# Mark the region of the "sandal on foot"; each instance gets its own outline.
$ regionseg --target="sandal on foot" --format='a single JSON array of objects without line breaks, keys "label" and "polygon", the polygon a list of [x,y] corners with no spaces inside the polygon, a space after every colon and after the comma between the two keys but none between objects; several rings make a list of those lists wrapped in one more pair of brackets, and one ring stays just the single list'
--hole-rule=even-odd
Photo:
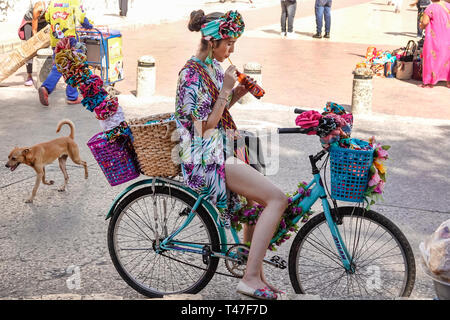
[{"label": "sandal on foot", "polygon": [[241,281],[238,284],[237,288],[237,292],[242,294],[248,296],[258,299],[267,300],[276,300],[278,295],[271,290],[269,288],[265,287],[261,289],[255,289],[250,287]]}]

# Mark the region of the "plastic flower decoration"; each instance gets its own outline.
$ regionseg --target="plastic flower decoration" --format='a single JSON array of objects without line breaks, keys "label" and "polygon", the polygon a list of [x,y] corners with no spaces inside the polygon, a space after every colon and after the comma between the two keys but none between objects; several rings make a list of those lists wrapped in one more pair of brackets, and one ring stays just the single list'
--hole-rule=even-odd
[{"label": "plastic flower decoration", "polygon": [[[269,245],[269,249],[276,252],[276,246],[279,246],[290,238],[293,232],[297,232],[299,228],[293,219],[302,214],[301,222],[307,222],[312,213],[311,211],[304,212],[302,207],[298,205],[305,197],[310,195],[310,190],[306,190],[307,182],[303,182],[298,185],[297,190],[292,195],[287,194],[289,204],[283,214],[278,227],[274,234],[277,239],[275,243]],[[262,205],[257,204],[251,207],[244,207],[233,216],[231,220],[231,225],[239,232],[242,228],[242,224],[255,225],[264,208]],[[292,199],[298,194],[301,196],[295,201]]]},{"label": "plastic flower decoration", "polygon": [[385,162],[389,157],[388,151],[391,147],[387,145],[382,145],[376,142],[375,137],[372,136],[369,140],[369,144],[374,150],[373,163],[370,169],[368,187],[365,193],[365,196],[368,203],[367,209],[377,201],[379,200],[383,200],[382,195],[386,181],[386,169]]}]

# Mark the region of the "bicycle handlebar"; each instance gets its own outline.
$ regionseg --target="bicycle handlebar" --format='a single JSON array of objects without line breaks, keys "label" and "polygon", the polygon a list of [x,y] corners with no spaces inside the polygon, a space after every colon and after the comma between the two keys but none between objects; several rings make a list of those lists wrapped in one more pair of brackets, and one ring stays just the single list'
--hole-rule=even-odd
[{"label": "bicycle handlebar", "polygon": [[295,108],[294,111],[295,112],[293,113],[300,114],[307,111],[308,110],[298,109],[300,108]]},{"label": "bicycle handlebar", "polygon": [[310,128],[306,129],[298,127],[294,128],[278,128],[278,133],[280,134],[293,133],[306,134],[309,132],[314,130],[314,128]]},{"label": "bicycle handlebar", "polygon": [[[306,134],[309,132],[315,130],[312,128],[305,129],[300,127],[295,127],[297,128],[278,128],[278,133],[280,134],[297,133],[302,134]],[[293,113],[300,114],[307,111],[308,110],[298,109],[300,108],[295,108]]]}]

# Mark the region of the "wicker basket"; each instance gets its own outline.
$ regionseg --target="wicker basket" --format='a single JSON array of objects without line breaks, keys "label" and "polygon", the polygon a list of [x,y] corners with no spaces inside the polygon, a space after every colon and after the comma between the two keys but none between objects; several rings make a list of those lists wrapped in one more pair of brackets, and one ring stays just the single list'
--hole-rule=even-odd
[{"label": "wicker basket", "polygon": [[128,121],[129,126],[132,132],[134,139],[133,145],[139,162],[142,173],[148,176],[153,176],[170,177],[177,176],[181,171],[177,157],[178,143],[179,139],[176,130],[176,124],[174,120],[157,123],[145,124],[150,121],[161,120],[167,120],[173,115],[169,113],[159,114],[143,118],[135,119]]}]

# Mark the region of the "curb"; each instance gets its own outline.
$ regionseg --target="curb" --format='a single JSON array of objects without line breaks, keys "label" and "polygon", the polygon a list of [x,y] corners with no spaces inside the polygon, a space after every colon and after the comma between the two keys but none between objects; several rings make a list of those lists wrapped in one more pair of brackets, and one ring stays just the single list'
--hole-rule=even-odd
[{"label": "curb", "polygon": [[24,297],[16,298],[18,297],[12,297],[0,298],[0,300],[52,300],[50,301],[59,300],[204,300],[202,296],[198,294],[188,294],[168,295],[161,298],[156,298],[152,299],[143,297],[143,298],[126,299],[120,296],[113,295],[105,293],[101,293],[97,294],[84,295],[74,294],[55,294],[38,296]]},{"label": "curb", "polygon": [[[0,298],[0,301],[13,300],[37,300],[35,301],[43,300],[47,301],[66,300],[97,300],[101,301],[110,300],[149,300],[147,301],[181,300],[185,301],[206,300],[201,294],[179,294],[167,295],[162,298],[145,298],[147,297],[129,299],[118,296],[105,293],[100,293],[98,294],[83,295],[73,294],[56,294],[37,296],[15,298],[17,297],[12,297]],[[282,300],[304,301],[323,300],[332,300],[337,301],[339,300],[343,301],[348,299],[336,298],[338,297],[322,298],[318,295],[302,294],[288,294]],[[432,300],[431,298],[421,297],[404,297],[386,298],[362,297],[358,299],[352,299],[357,301],[380,300],[389,300],[393,301],[402,300]],[[232,300],[250,300],[255,301],[255,299],[241,295],[239,295]]]}]

